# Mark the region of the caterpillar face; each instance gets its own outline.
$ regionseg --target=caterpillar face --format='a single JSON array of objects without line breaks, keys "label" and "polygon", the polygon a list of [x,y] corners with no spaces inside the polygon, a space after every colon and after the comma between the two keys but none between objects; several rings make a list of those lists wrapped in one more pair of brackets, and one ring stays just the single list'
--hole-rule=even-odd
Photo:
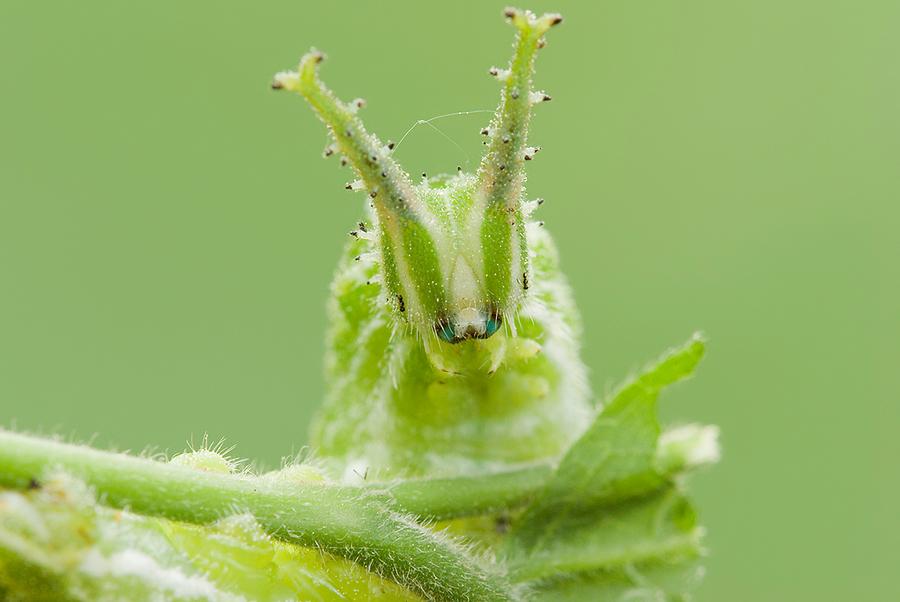
[{"label": "caterpillar face", "polygon": [[508,69],[489,70],[502,84],[501,101],[489,126],[482,130],[487,150],[476,173],[425,179],[416,185],[391,156],[393,143],[384,144],[366,130],[356,114],[364,101],[342,102],[318,79],[317,66],[325,56],[314,50],[302,57],[298,71],[278,73],[272,87],[293,90],[304,96],[327,126],[335,141],[326,148],[325,155],[343,154],[342,162],[351,164],[359,177],[345,187],[369,193],[373,228],[363,225],[352,234],[372,241],[372,255],[377,260],[387,302],[392,305],[395,321],[415,328],[421,340],[454,344],[489,338],[512,321],[528,291],[529,250],[525,222],[535,203],[524,201],[524,162],[532,159],[539,149],[525,144],[533,105],[551,99],[545,93],[532,90],[531,81],[536,51],[543,46],[543,34],[562,19],[557,15],[536,16],[530,12],[508,9],[506,15],[518,30],[514,56]]},{"label": "caterpillar face", "polygon": [[[514,234],[502,252],[483,243],[484,237],[494,238],[498,235],[485,222],[485,210],[478,207],[478,179],[460,172],[455,175],[425,179],[413,188],[422,204],[416,223],[393,230],[390,216],[380,222],[378,240],[374,241],[380,257],[379,266],[389,298],[394,298],[395,318],[418,328],[421,336],[452,344],[488,338],[500,330],[506,317],[514,313],[525,291],[522,276],[527,269],[524,227],[512,228]],[[511,280],[506,287],[497,287],[497,277]],[[509,224],[503,224],[500,237],[510,230]],[[487,249],[499,256],[487,255]]]}]

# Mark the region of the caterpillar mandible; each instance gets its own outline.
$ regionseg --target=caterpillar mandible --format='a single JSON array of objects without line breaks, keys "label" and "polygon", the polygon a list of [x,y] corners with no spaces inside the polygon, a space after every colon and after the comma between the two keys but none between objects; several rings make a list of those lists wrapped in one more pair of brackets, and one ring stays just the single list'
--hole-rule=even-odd
[{"label": "caterpillar mandible", "polygon": [[544,34],[563,19],[557,14],[537,15],[509,8],[504,14],[517,30],[509,68],[489,70],[501,84],[500,102],[489,125],[480,131],[486,138],[486,151],[474,175],[463,171],[414,181],[392,157],[393,143],[386,144],[367,131],[357,112],[363,101],[343,102],[319,79],[318,69],[325,56],[314,49],[302,57],[297,71],[277,73],[272,87],[300,93],[325,124],[333,140],[324,156],[341,155],[358,177],[345,188],[367,192],[366,215],[346,246],[331,287],[326,360],[327,391],[325,403],[312,428],[311,443],[319,455],[350,475],[366,469],[381,477],[455,474],[503,467],[560,455],[587,425],[593,412],[585,367],[579,356],[580,320],[551,236],[531,215],[543,201],[525,199],[525,165],[540,149],[526,140],[534,106],[551,98],[531,85],[537,51],[544,46]]}]

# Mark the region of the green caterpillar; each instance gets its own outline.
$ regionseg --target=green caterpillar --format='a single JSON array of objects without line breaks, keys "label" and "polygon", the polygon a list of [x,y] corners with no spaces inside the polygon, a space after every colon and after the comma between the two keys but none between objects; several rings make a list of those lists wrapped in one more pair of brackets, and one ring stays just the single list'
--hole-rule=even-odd
[{"label": "green caterpillar", "polygon": [[312,444],[321,455],[358,474],[367,469],[377,475],[447,475],[498,468],[559,455],[588,424],[591,408],[585,368],[579,357],[580,321],[550,235],[530,216],[542,201],[525,199],[525,166],[540,149],[528,145],[527,136],[534,106],[551,98],[531,86],[536,53],[544,44],[544,34],[563,19],[558,15],[509,10],[506,14],[518,31],[509,68],[490,70],[502,84],[501,101],[489,126],[483,129],[487,149],[476,174],[458,173],[413,181],[391,157],[392,147],[368,132],[356,113],[362,102],[343,103],[318,79],[317,68],[325,55],[313,50],[302,58],[298,71],[277,74],[273,87],[301,93],[326,125],[333,138],[324,155],[340,154],[360,178],[346,186],[369,194],[367,222],[361,222],[338,267],[329,304],[330,325],[326,356],[328,391],[326,403],[312,430]]},{"label": "green caterpillar", "polygon": [[526,141],[533,106],[550,98],[531,87],[535,58],[545,33],[562,18],[506,9],[517,35],[509,68],[490,70],[502,83],[500,106],[483,133],[487,150],[477,171],[413,180],[391,158],[392,147],[369,134],[356,114],[363,101],[342,102],[318,80],[319,51],[305,54],[297,71],[277,74],[273,86],[303,94],[335,139],[324,155],[340,154],[359,176],[346,187],[368,192],[367,213],[341,257],[328,306],[327,397],[310,433],[317,460],[291,463],[267,474],[243,470],[219,448],[205,446],[164,461],[112,453],[0,430],[0,600],[106,602],[154,600],[193,601],[486,600],[597,601],[685,600],[702,575],[702,529],[684,490],[684,473],[718,459],[716,427],[687,425],[663,432],[657,417],[656,402],[662,389],[691,375],[704,353],[704,341],[697,336],[626,381],[602,403],[594,403],[579,354],[580,320],[550,235],[531,216],[542,201],[525,199],[525,165],[538,150]]}]

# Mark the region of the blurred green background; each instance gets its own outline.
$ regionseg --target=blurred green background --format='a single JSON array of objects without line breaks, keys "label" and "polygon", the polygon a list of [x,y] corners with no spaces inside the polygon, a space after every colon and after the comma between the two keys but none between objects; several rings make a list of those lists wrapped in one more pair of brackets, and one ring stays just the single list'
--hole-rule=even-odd
[{"label": "blurred green background", "polygon": [[[666,418],[718,423],[723,428],[723,464],[693,480],[709,532],[709,572],[699,600],[898,600],[899,485],[900,297],[900,2],[874,1],[723,2],[719,0],[532,2],[534,10],[560,10],[567,18],[539,59],[536,84],[555,98],[537,112],[532,139],[545,150],[530,167],[529,194],[547,198],[541,215],[556,236],[586,324],[585,354],[599,395],[640,364],[701,328],[711,339],[710,354],[697,379],[666,396]],[[332,268],[363,201],[341,190],[348,174],[320,157],[326,134],[300,98],[269,91],[269,79],[313,44],[330,53],[323,75],[342,97],[365,96],[367,125],[385,138],[398,139],[416,119],[495,106],[499,89],[485,70],[508,59],[513,31],[501,21],[501,3],[99,2],[4,1],[0,12],[0,422],[33,431],[56,432],[118,448],[176,450],[205,433],[238,444],[236,453],[273,465],[305,444],[307,423],[322,394],[323,309]],[[457,146],[426,126],[413,131],[396,153],[410,171],[434,173],[477,165],[484,114],[436,121]]]}]

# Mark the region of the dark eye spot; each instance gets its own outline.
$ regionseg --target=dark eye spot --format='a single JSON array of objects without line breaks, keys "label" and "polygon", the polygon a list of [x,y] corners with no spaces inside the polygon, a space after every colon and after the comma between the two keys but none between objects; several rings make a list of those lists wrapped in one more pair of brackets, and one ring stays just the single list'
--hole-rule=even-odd
[{"label": "dark eye spot", "polygon": [[436,333],[438,334],[439,338],[448,343],[453,343],[457,342],[455,332],[450,322],[444,321],[439,321],[435,326]]},{"label": "dark eye spot", "polygon": [[484,339],[491,336],[498,331],[502,323],[502,318],[498,315],[492,316],[487,319],[485,325],[485,330]]}]

